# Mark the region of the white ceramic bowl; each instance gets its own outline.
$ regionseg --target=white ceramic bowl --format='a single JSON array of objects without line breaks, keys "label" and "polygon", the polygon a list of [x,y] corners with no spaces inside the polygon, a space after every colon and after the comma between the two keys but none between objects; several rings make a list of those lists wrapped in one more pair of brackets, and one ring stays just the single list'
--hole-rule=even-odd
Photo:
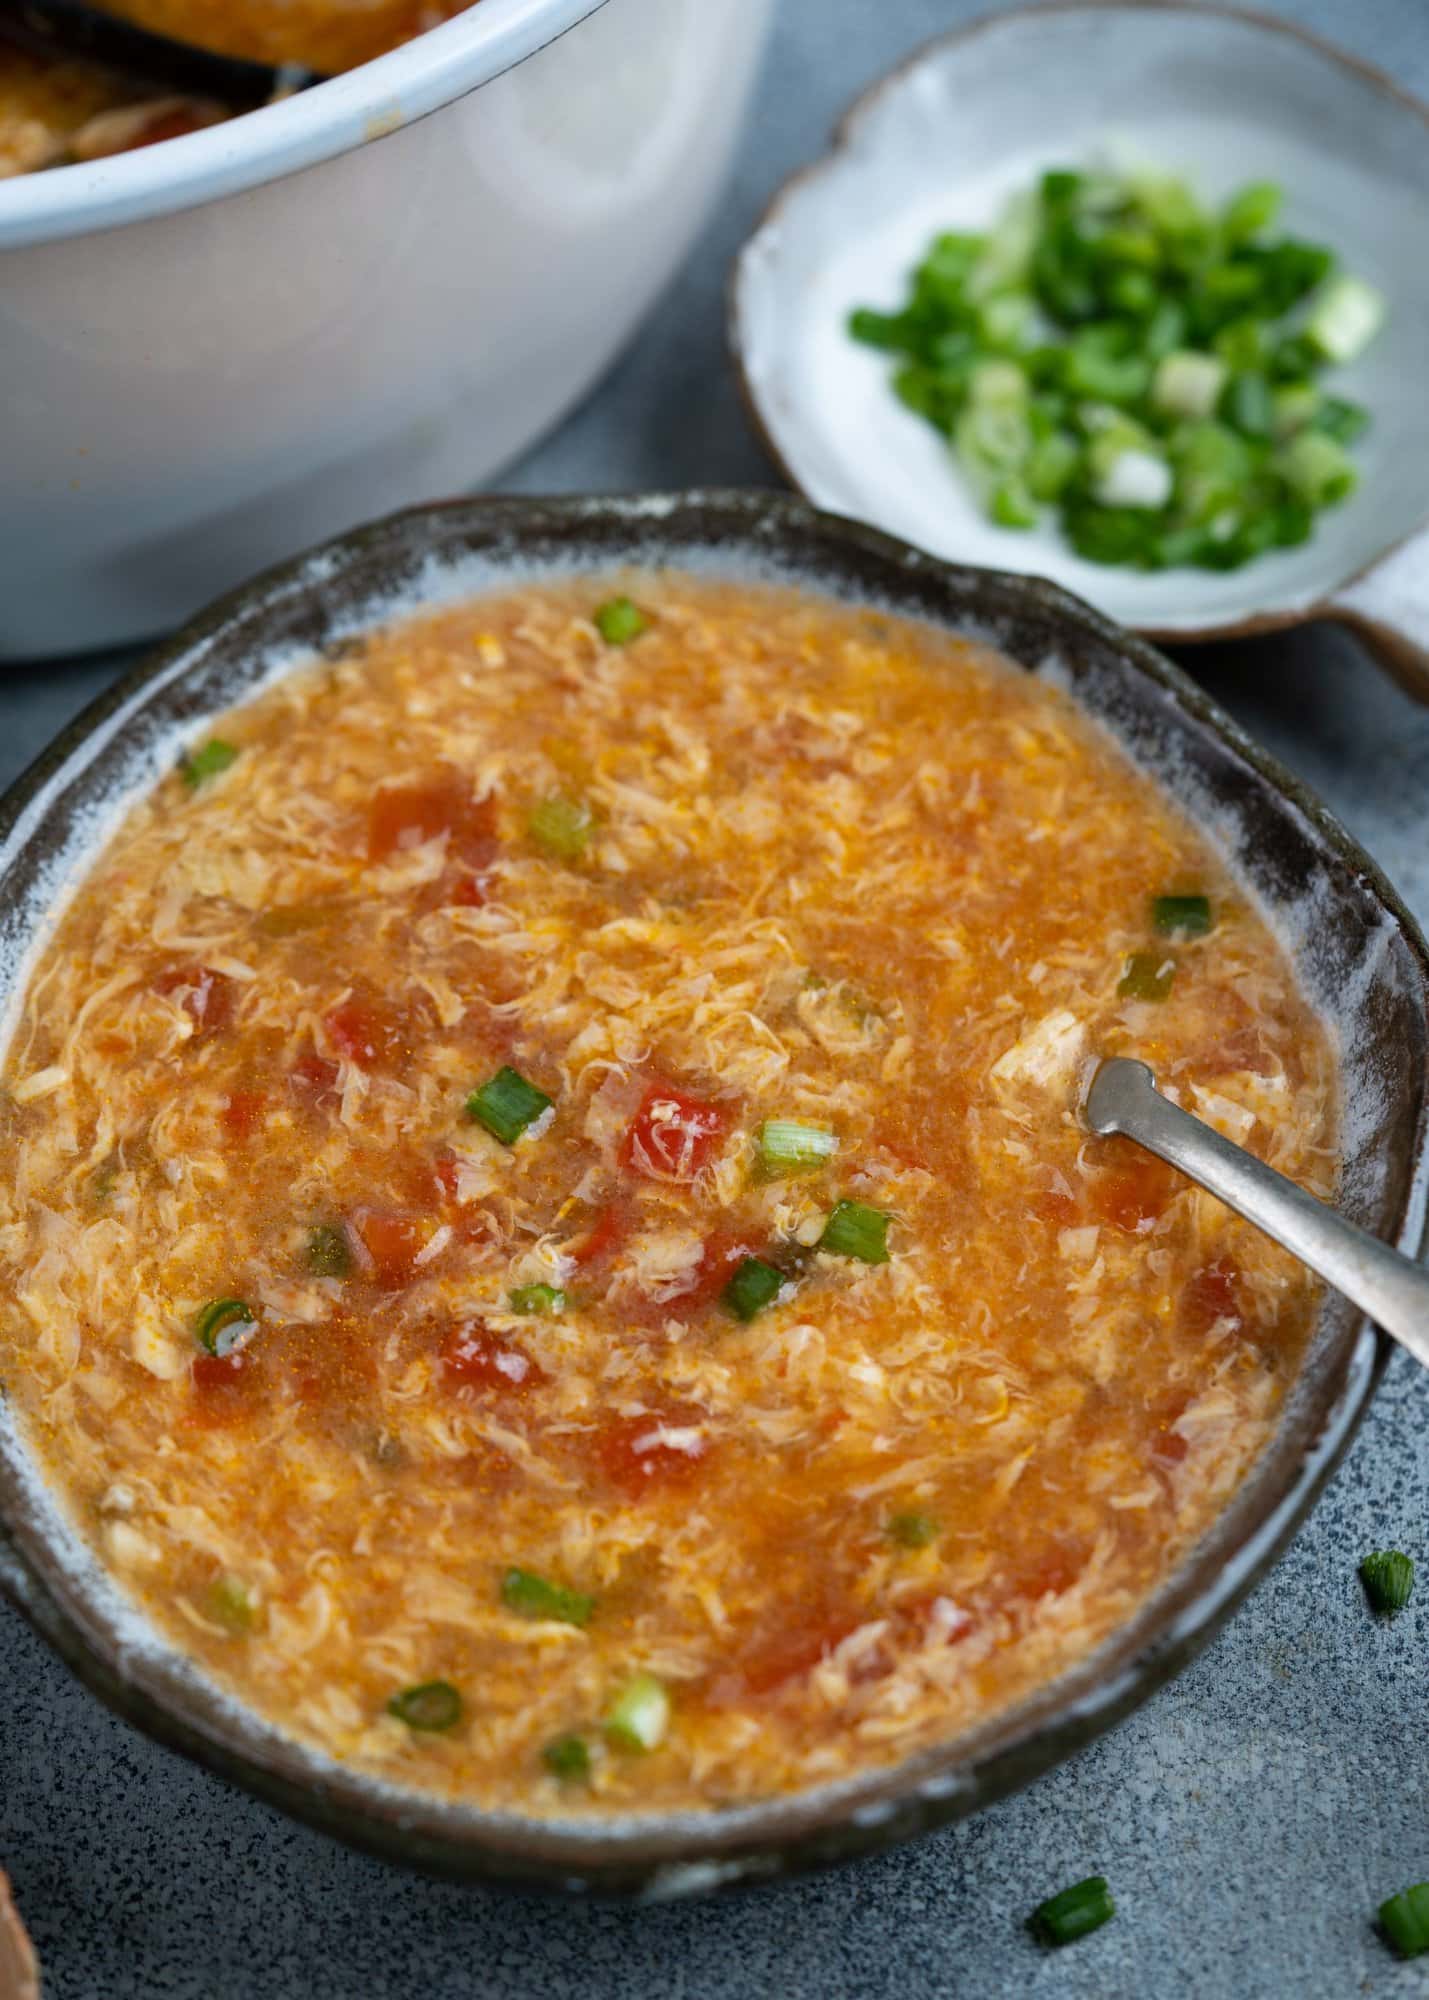
[{"label": "white ceramic bowl", "polygon": [[556,419],[608,364],[683,255],[712,202],[734,147],[774,0],[481,0],[470,11],[377,61],[279,105],[142,152],[0,183],[0,659],[59,653],[153,634],[276,557],[402,502],[471,488]]},{"label": "white ceramic bowl", "polygon": [[[1423,388],[1429,324],[1429,112],[1380,75],[1284,22],[1200,0],[1052,0],[998,11],[926,48],[851,107],[827,156],[788,184],[741,255],[732,289],[732,342],[752,411],[788,476],[818,505],[863,519],[950,559],[1042,574],[1089,599],[1116,619],[1162,638],[1209,638],[1329,615],[1357,627],[1413,691],[1429,701],[1429,530],[1411,540],[1429,515],[1429,403]],[[988,523],[957,474],[942,439],[891,395],[887,358],[848,338],[847,315],[858,304],[891,309],[937,230],[987,228],[1008,197],[1052,165],[1077,166],[1117,148],[1184,175],[1213,199],[1250,180],[1283,183],[1288,231],[1328,242],[1392,301],[1385,331],[1335,385],[1370,407],[1374,425],[1356,456],[1362,484],[1349,503],[1318,518],[1313,540],[1226,574],[1183,568],[1152,574],[1093,565],[1074,554],[1049,516],[1037,530],[1013,532]]]}]

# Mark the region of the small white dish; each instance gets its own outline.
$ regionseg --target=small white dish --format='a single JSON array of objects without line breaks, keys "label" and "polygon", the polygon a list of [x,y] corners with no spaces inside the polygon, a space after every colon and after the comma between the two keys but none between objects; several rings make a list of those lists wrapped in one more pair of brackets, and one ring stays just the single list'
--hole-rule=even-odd
[{"label": "small white dish", "polygon": [[[1330,616],[1359,628],[1384,665],[1424,700],[1429,694],[1429,430],[1424,374],[1429,334],[1429,112],[1384,77],[1291,26],[1206,5],[1143,0],[1065,0],[994,15],[927,48],[860,98],[841,122],[828,155],[786,184],[738,258],[731,290],[731,343],[750,407],[771,451],[795,485],[820,506],[866,520],[946,558],[1048,576],[1128,625],[1162,639],[1208,639]],[[1391,299],[1388,324],[1360,361],[1336,374],[1335,387],[1369,407],[1375,421],[1356,453],[1362,484],[1347,504],[1318,516],[1313,540],[1225,574],[1187,568],[1149,574],[1089,564],[1065,544],[1051,515],[1033,531],[1000,529],[982,516],[938,434],[891,394],[889,358],[849,338],[846,321],[854,306],[897,307],[909,273],[939,230],[989,227],[1010,195],[1056,164],[1075,167],[1121,147],[1183,176],[1212,200],[1251,180],[1275,180],[1286,189],[1286,230],[1327,243]]]}]

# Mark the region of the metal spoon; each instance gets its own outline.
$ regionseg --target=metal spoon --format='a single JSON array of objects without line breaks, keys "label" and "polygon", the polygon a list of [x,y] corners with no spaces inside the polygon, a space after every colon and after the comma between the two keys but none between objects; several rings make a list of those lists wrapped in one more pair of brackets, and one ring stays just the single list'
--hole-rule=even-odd
[{"label": "metal spoon", "polygon": [[1429,1368],[1429,1271],[1364,1231],[1158,1092],[1151,1069],[1139,1061],[1116,1057],[1101,1061],[1081,1104],[1082,1121],[1097,1136],[1125,1135],[1169,1163],[1276,1241],[1347,1298]]},{"label": "metal spoon", "polygon": [[297,65],[276,66],[229,56],[145,29],[85,0],[19,0],[13,7],[0,0],[0,15],[7,33],[48,53],[76,57],[160,83],[184,94],[212,98],[233,106],[253,107],[325,80],[319,74]]}]

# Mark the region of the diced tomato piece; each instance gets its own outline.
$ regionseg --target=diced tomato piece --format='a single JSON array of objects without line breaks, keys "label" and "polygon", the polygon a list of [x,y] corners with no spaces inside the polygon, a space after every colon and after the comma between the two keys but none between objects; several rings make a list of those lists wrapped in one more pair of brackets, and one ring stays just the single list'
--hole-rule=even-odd
[{"label": "diced tomato piece", "polygon": [[230,1093],[222,1115],[225,1126],[235,1137],[244,1138],[250,1137],[261,1121],[266,1103],[264,1092],[240,1089]]},{"label": "diced tomato piece", "polygon": [[1032,1205],[1034,1213],[1042,1220],[1057,1228],[1073,1226],[1078,1219],[1080,1211],[1077,1201],[1068,1194],[1056,1190],[1045,1192],[1034,1198]]},{"label": "diced tomato piece", "polygon": [[1141,1234],[1156,1223],[1185,1183],[1169,1166],[1123,1141],[1114,1139],[1101,1143],[1096,1153],[1100,1168],[1089,1189],[1089,1204],[1096,1219],[1131,1234]]},{"label": "diced tomato piece", "polygon": [[410,1052],[413,1038],[410,1019],[391,1005],[354,993],[324,1014],[323,1025],[329,1041],[339,1056],[366,1071],[392,1069]]},{"label": "diced tomato piece", "polygon": [[468,784],[453,770],[423,781],[385,786],[374,795],[369,808],[367,850],[370,861],[380,862],[396,852],[446,835],[448,860],[464,862],[469,869],[479,869],[491,861],[497,849],[495,803],[491,800],[474,801]]},{"label": "diced tomato piece", "polygon": [[684,1312],[704,1306],[719,1297],[736,1268],[748,1257],[757,1255],[768,1246],[720,1232],[706,1240],[694,1279],[688,1290],[672,1303]]},{"label": "diced tomato piece", "polygon": [[396,1289],[410,1280],[418,1258],[433,1234],[433,1225],[424,1218],[373,1209],[362,1209],[353,1217],[353,1227],[372,1262],[377,1282],[388,1289]]},{"label": "diced tomato piece", "polygon": [[621,1157],[626,1168],[658,1181],[685,1182],[693,1179],[714,1155],[728,1125],[728,1109],[679,1090],[661,1081],[650,1084],[625,1137]]},{"label": "diced tomato piece", "polygon": [[194,1024],[194,1039],[210,1036],[227,1029],[232,1023],[234,1011],[233,982],[226,976],[201,965],[193,964],[169,969],[154,980],[154,990],[165,997],[174,997]]},{"label": "diced tomato piece", "polygon": [[706,1469],[713,1449],[703,1429],[705,1413],[697,1408],[669,1406],[645,1415],[606,1420],[593,1435],[592,1445],[595,1461],[608,1480],[626,1494],[635,1498],[651,1490],[687,1486]]},{"label": "diced tomato piece", "polygon": [[445,877],[446,891],[443,900],[448,906],[465,907],[481,907],[486,901],[486,883],[484,878],[467,870],[461,870],[450,874],[449,879]]},{"label": "diced tomato piece", "polygon": [[289,1072],[288,1082],[295,1094],[305,1101],[315,1103],[336,1096],[338,1076],[338,1066],[313,1051],[298,1057]]},{"label": "diced tomato piece", "polygon": [[567,1252],[579,1266],[588,1266],[609,1255],[619,1248],[630,1230],[629,1212],[619,1202],[609,1201],[599,1209],[585,1235],[567,1246]]},{"label": "diced tomato piece", "polygon": [[1086,1564],[1087,1552],[1078,1546],[1054,1545],[1016,1565],[1000,1579],[1006,1595],[1034,1602],[1049,1594],[1062,1594],[1077,1578]]},{"label": "diced tomato piece", "polygon": [[223,1357],[199,1353],[191,1364],[191,1379],[195,1394],[186,1414],[187,1420],[201,1428],[219,1428],[241,1420],[251,1409],[259,1375],[254,1356],[247,1350],[241,1349]]},{"label": "diced tomato piece", "polygon": [[546,1380],[544,1373],[519,1346],[501,1341],[486,1331],[479,1321],[467,1321],[449,1329],[441,1344],[442,1371],[447,1382],[457,1388],[476,1388],[520,1396]]},{"label": "diced tomato piece", "polygon": [[803,1680],[858,1627],[863,1618],[851,1605],[795,1604],[778,1628],[758,1635],[735,1649],[733,1670],[719,1677],[708,1694],[712,1706],[733,1705],[748,1697],[777,1696],[796,1681]]},{"label": "diced tomato piece", "polygon": [[1181,1323],[1186,1332],[1203,1338],[1219,1320],[1230,1320],[1237,1331],[1243,1323],[1244,1317],[1240,1299],[1240,1271],[1230,1259],[1221,1259],[1197,1271],[1187,1285],[1181,1300]]}]

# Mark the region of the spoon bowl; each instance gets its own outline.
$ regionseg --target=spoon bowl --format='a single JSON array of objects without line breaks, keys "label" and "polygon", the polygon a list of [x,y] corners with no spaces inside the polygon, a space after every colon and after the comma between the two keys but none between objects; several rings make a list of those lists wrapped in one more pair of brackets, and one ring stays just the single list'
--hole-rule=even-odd
[{"label": "spoon bowl", "polygon": [[[1429,412],[1422,390],[1422,358],[1429,335],[1429,113],[1383,76],[1287,24],[1199,4],[1152,4],[1152,0],[1062,0],[997,14],[929,46],[854,104],[824,159],[786,185],[740,256],[731,288],[731,342],[751,411],[771,452],[794,484],[819,505],[866,520],[944,557],[1046,575],[1147,636],[1181,642],[1216,639],[1332,616],[1361,630],[1383,665],[1429,701]],[[1373,426],[1356,453],[1361,485],[1350,501],[1317,516],[1312,540],[1223,574],[1185,567],[1152,574],[1092,564],[1072,552],[1049,515],[1035,530],[1007,530],[987,521],[934,430],[892,396],[888,358],[850,339],[846,320],[854,306],[896,307],[910,272],[938,231],[987,229],[1010,196],[1053,166],[1078,166],[1112,151],[1156,162],[1217,201],[1248,181],[1272,180],[1284,187],[1286,231],[1325,242],[1390,299],[1389,321],[1362,358],[1334,375],[1335,387],[1371,410]]]}]

